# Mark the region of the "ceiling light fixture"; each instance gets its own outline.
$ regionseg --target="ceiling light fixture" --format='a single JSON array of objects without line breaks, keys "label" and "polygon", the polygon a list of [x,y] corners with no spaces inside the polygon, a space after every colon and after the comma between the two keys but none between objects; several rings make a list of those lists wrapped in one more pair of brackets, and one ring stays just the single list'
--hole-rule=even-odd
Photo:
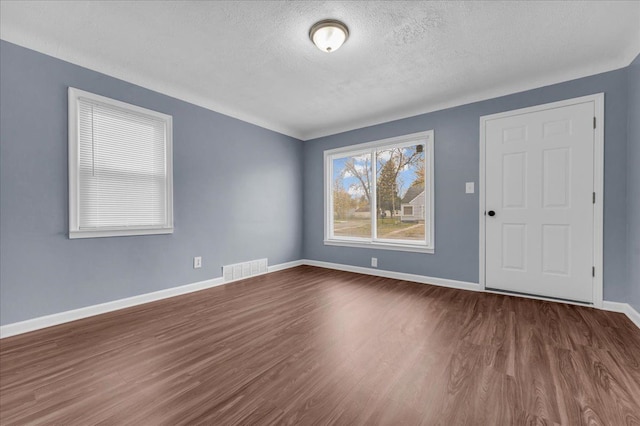
[{"label": "ceiling light fixture", "polygon": [[309,36],[313,43],[322,51],[330,53],[338,50],[347,39],[349,35],[349,31],[346,25],[338,20],[328,19],[315,23],[311,28],[309,32]]}]

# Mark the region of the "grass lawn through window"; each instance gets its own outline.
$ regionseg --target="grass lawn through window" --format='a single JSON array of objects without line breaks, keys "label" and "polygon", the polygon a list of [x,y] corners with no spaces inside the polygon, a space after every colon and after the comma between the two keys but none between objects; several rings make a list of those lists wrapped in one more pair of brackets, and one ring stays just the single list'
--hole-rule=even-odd
[{"label": "grass lawn through window", "polygon": [[[424,240],[425,234],[425,227],[424,222],[401,222],[399,218],[377,218],[377,238],[390,239],[415,240]],[[368,218],[352,218],[343,220],[334,220],[334,235],[337,236],[371,238],[371,220]]]}]

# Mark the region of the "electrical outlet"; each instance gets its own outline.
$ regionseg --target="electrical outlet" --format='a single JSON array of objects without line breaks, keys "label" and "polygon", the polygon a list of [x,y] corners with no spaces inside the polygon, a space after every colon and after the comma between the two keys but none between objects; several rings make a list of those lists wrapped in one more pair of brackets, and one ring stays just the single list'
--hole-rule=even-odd
[{"label": "electrical outlet", "polygon": [[378,266],[378,262],[377,258],[373,257],[371,259],[371,265],[372,267],[376,267]]},{"label": "electrical outlet", "polygon": [[475,190],[474,186],[474,182],[466,182],[465,191],[468,194],[473,194]]},{"label": "electrical outlet", "polygon": [[198,256],[193,258],[193,268],[196,269],[201,268],[202,266],[202,257],[200,256]]}]

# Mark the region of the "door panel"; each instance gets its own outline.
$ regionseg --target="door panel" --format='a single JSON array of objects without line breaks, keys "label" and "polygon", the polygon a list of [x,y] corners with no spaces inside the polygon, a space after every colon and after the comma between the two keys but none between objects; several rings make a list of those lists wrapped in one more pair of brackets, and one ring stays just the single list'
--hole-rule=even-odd
[{"label": "door panel", "polygon": [[503,240],[502,243],[502,260],[503,258],[502,269],[509,270],[526,271],[526,262],[527,258],[526,251],[527,247],[526,242],[526,224],[503,224],[502,231]]},{"label": "door panel", "polygon": [[560,148],[544,150],[543,165],[543,207],[548,208],[568,208],[571,197],[571,175],[570,168],[571,148]]},{"label": "door panel", "polygon": [[586,302],[593,302],[593,227],[594,213],[592,197],[594,182],[594,101],[583,103],[540,111],[487,120],[485,124],[485,202],[487,211],[496,211],[495,216],[485,216],[485,287]]},{"label": "door panel", "polygon": [[502,184],[503,190],[503,208],[526,208],[526,182],[527,178],[526,174],[527,156],[526,152],[507,153],[503,157],[503,172],[504,176]]},{"label": "door panel", "polygon": [[570,276],[571,242],[571,228],[567,225],[551,225],[547,224],[542,226],[542,272],[546,274],[556,274]]}]

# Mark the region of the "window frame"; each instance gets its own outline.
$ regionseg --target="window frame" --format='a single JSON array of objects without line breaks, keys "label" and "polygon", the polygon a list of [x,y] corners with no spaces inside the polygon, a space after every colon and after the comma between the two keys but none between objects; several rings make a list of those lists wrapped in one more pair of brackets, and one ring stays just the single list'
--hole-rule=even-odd
[{"label": "window frame", "polygon": [[[434,155],[434,130],[420,132],[332,149],[324,151],[324,245],[418,252],[431,254],[435,253],[435,214]],[[342,236],[338,237],[334,236],[333,221],[333,159],[365,154],[367,150],[374,156],[374,151],[389,148],[417,145],[418,144],[425,144],[425,178],[429,185],[424,187],[430,192],[424,199],[430,204],[424,209],[425,221],[428,214],[429,220],[428,235],[425,231],[425,242],[412,243],[407,240],[397,240],[378,238],[374,238],[376,230],[376,202],[370,203],[372,228],[371,237],[367,238]],[[376,190],[377,160],[372,156],[372,178],[371,198],[376,201]]]},{"label": "window frame", "polygon": [[[69,86],[68,91],[68,159],[69,173],[68,177],[69,191],[69,239],[143,235],[170,234],[174,232],[173,219],[173,172],[172,137],[173,133],[172,116],[78,89]],[[166,209],[166,223],[162,226],[105,227],[85,229],[79,227],[80,189],[80,175],[79,104],[79,99],[83,99],[132,112],[132,113],[146,115],[163,121],[165,128],[165,145],[166,179],[165,191]]]}]

